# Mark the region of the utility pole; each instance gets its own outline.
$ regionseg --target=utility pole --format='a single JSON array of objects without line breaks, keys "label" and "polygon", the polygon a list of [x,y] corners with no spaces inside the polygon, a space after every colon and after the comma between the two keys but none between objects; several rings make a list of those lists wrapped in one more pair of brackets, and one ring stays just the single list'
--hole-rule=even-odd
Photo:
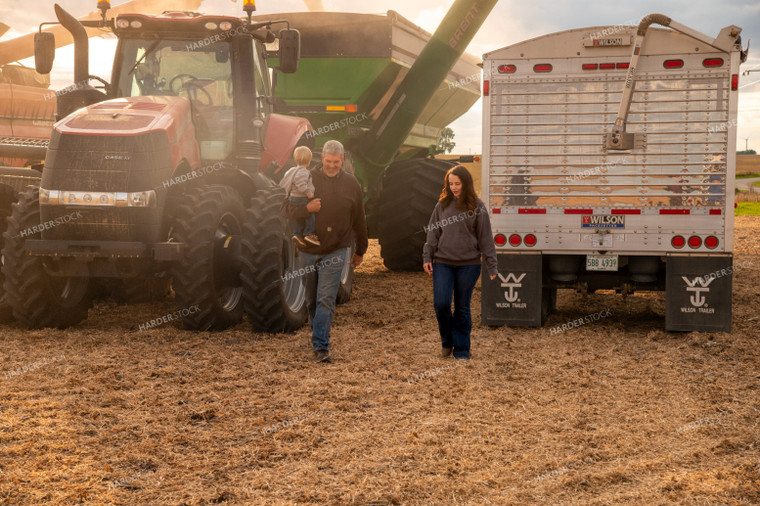
[{"label": "utility pole", "polygon": [[745,138],[745,151],[748,151],[748,139],[750,138]]}]

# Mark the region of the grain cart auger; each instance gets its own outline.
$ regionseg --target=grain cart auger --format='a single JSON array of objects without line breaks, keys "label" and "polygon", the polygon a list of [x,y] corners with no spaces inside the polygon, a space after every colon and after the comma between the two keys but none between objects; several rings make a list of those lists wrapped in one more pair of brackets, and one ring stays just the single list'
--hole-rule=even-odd
[{"label": "grain cart auger", "polygon": [[[4,252],[5,291],[15,318],[28,327],[65,327],[86,319],[93,280],[129,280],[137,284],[156,274],[168,273],[172,279],[178,313],[187,329],[223,329],[239,322],[244,311],[255,330],[286,331],[302,326],[307,316],[301,279],[282,276],[294,268],[294,252],[278,212],[282,194],[261,172],[269,163],[285,164],[300,137],[312,128],[306,119],[270,113],[272,90],[264,45],[277,39],[269,27],[278,22],[289,26],[279,33],[279,71],[287,73],[297,70],[301,36],[284,21],[251,22],[252,0],[244,1],[248,19],[183,12],[166,12],[162,15],[122,14],[107,20],[108,1],[99,1],[102,20],[80,22],[56,4],[55,9],[59,21],[75,39],[74,87],[57,99],[58,120],[51,135],[40,186],[22,194],[9,219]],[[89,75],[87,37],[83,25],[111,28],[119,39],[110,82]],[[52,33],[39,32],[35,41],[35,65],[39,73],[49,73],[52,67],[55,43]],[[92,78],[103,83],[103,91],[89,85]]]},{"label": "grain cart auger", "polygon": [[[420,270],[426,225],[440,193],[444,174],[453,163],[430,158],[430,146],[435,144],[441,130],[469,109],[480,97],[480,75],[479,60],[463,52],[494,6],[497,0],[456,0],[436,31],[431,35],[393,11],[380,15],[333,13],[296,13],[280,14],[301,30],[303,45],[299,72],[291,75],[277,73],[276,108],[308,118],[315,129],[300,140],[303,144],[320,147],[331,138],[341,140],[349,150],[349,162],[366,193],[369,236],[379,238],[385,266],[399,270]],[[324,79],[325,74],[336,79]]]}]

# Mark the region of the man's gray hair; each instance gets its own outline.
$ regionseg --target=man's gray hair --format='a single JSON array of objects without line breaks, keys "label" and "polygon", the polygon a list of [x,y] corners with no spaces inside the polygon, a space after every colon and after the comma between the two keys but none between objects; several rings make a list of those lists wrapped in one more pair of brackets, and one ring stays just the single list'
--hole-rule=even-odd
[{"label": "man's gray hair", "polygon": [[322,154],[337,155],[344,156],[344,147],[339,141],[335,140],[328,140],[324,145],[322,149]]}]

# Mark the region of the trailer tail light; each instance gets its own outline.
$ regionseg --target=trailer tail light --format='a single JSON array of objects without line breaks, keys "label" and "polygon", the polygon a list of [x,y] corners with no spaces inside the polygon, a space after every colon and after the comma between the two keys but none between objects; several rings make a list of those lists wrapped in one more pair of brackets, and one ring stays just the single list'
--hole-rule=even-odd
[{"label": "trailer tail light", "polygon": [[520,245],[522,241],[521,237],[517,234],[511,234],[509,238],[509,242],[511,246],[516,247]]},{"label": "trailer tail light", "polygon": [[612,209],[610,214],[617,215],[639,215],[641,214],[641,210],[639,209]]},{"label": "trailer tail light", "polygon": [[493,208],[492,210],[492,214],[501,214],[501,208]]},{"label": "trailer tail light", "polygon": [[546,214],[546,209],[544,208],[519,208],[518,210],[518,214]]},{"label": "trailer tail light", "polygon": [[676,59],[672,60],[666,60],[663,65],[664,65],[664,68],[672,69],[681,68],[684,66],[684,61],[680,59]]},{"label": "trailer tail light", "polygon": [[707,58],[703,60],[703,66],[706,67],[719,67],[723,65],[724,61],[722,58]]},{"label": "trailer tail light", "polygon": [[628,69],[630,65],[630,63],[629,62],[626,62],[622,63],[617,63],[616,66],[617,69]]},{"label": "trailer tail light", "polygon": [[722,213],[721,209],[711,209],[709,212],[710,215],[721,215]]},{"label": "trailer tail light", "polygon": [[583,215],[589,215],[593,214],[593,210],[591,209],[565,209],[563,214],[570,214],[574,215],[578,214]]},{"label": "trailer tail light", "polygon": [[486,80],[484,80],[483,83],[483,96],[489,96],[490,88],[490,81]]},{"label": "trailer tail light", "polygon": [[512,64],[508,64],[506,65],[500,65],[498,68],[498,72],[501,73],[512,73],[516,72],[516,65]]},{"label": "trailer tail light", "polygon": [[718,238],[714,236],[710,236],[705,239],[704,244],[708,249],[714,249],[718,246],[719,242]]},{"label": "trailer tail light", "polygon": [[677,235],[672,238],[671,243],[672,246],[677,249],[683,248],[686,242],[683,236]]},{"label": "trailer tail light", "polygon": [[535,64],[533,68],[534,72],[550,72],[554,69],[553,68],[551,64]]},{"label": "trailer tail light", "polygon": [[597,70],[598,68],[598,64],[592,63],[588,63],[590,64],[582,64],[582,69],[585,70]]},{"label": "trailer tail light", "polygon": [[660,215],[688,215],[690,214],[690,210],[688,209],[661,209],[659,212]]},{"label": "trailer tail light", "polygon": [[694,249],[699,248],[702,244],[702,239],[698,236],[691,236],[688,240],[688,246]]},{"label": "trailer tail light", "polygon": [[601,63],[600,65],[600,69],[604,70],[615,69],[615,64],[613,63]]},{"label": "trailer tail light", "polygon": [[739,78],[738,74],[732,74],[731,79],[731,87],[732,91],[736,91],[738,88],[738,82]]},{"label": "trailer tail light", "polygon": [[501,247],[505,245],[507,241],[507,239],[505,235],[501,234],[496,234],[494,237],[494,241],[496,245],[497,246]]},{"label": "trailer tail light", "polygon": [[537,242],[536,238],[533,234],[529,234],[525,236],[524,240],[524,244],[529,247],[534,247]]},{"label": "trailer tail light", "polygon": [[116,26],[121,29],[125,29],[129,27],[129,21],[126,19],[118,19],[116,23]]}]

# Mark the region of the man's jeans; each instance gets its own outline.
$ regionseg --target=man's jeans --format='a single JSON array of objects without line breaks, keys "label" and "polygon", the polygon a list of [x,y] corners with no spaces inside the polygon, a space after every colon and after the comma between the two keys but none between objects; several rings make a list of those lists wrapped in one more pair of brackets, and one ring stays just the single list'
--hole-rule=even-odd
[{"label": "man's jeans", "polygon": [[329,350],[329,341],[330,331],[343,269],[349,260],[350,248],[343,248],[326,254],[316,255],[299,252],[299,263],[300,267],[315,266],[304,277],[306,288],[306,296],[312,331],[312,341],[314,351]]},{"label": "man's jeans", "polygon": [[[293,235],[298,236],[306,236],[315,234],[315,213],[309,213],[308,218],[294,220],[294,226]],[[296,207],[306,206],[310,200],[306,197],[289,197],[289,200],[292,205]]]},{"label": "man's jeans", "polygon": [[[440,263],[433,263],[434,306],[442,342],[442,348],[453,348],[453,357],[458,358],[470,358],[470,337],[472,324],[470,307],[472,294],[476,283],[480,275],[481,265],[456,266]],[[452,293],[454,301],[454,312],[451,311]]]}]

